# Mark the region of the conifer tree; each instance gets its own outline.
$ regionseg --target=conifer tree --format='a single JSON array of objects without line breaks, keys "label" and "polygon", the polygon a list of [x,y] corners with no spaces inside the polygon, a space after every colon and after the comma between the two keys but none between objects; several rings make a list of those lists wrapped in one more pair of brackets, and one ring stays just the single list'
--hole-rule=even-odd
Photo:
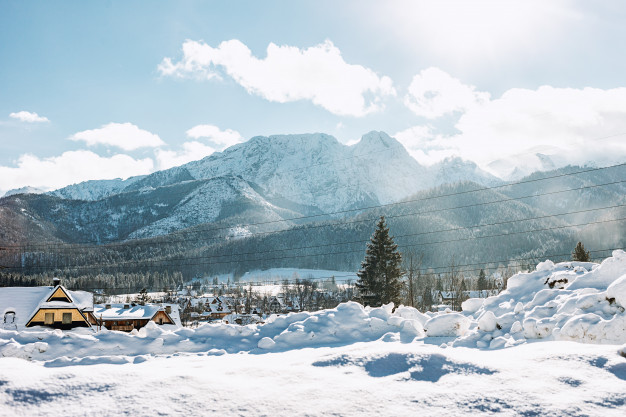
[{"label": "conifer tree", "polygon": [[479,291],[483,291],[488,289],[488,284],[485,273],[483,269],[481,269],[479,273],[477,284],[477,286]]},{"label": "conifer tree", "polygon": [[587,262],[591,261],[590,260],[590,255],[589,251],[585,251],[585,248],[583,244],[579,241],[575,248],[575,249],[572,253],[572,261]]},{"label": "conifer tree", "polygon": [[389,229],[386,225],[384,216],[381,217],[373,234],[367,245],[365,258],[357,275],[359,279],[356,285],[359,290],[361,302],[365,305],[378,306],[392,302],[398,304],[401,296],[402,283],[400,279],[402,274],[401,265],[402,259],[397,247],[389,233]]}]

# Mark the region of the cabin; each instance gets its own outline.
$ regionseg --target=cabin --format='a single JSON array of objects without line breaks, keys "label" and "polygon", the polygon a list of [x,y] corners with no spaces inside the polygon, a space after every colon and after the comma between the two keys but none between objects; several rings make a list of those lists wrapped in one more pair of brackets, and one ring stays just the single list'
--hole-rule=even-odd
[{"label": "cabin", "polygon": [[230,314],[231,314],[231,310],[227,304],[223,304],[219,301],[217,302],[211,303],[207,305],[207,311],[209,314],[209,318],[215,320],[219,320]]},{"label": "cabin", "polygon": [[129,332],[135,329],[139,329],[145,326],[148,322],[152,321],[160,325],[171,325],[175,327],[181,327],[179,315],[178,306],[169,304],[164,305],[160,304],[155,304],[137,305],[129,303],[117,303],[113,304],[98,304],[94,306],[93,321],[91,324],[104,327],[109,330],[125,331]]},{"label": "cabin", "polygon": [[61,285],[59,280],[55,278],[53,286],[31,287],[6,287],[0,288],[0,324],[2,329],[9,330],[17,330],[37,326],[42,326],[65,330],[81,327],[91,328],[93,309],[93,294],[83,291],[70,291]]}]

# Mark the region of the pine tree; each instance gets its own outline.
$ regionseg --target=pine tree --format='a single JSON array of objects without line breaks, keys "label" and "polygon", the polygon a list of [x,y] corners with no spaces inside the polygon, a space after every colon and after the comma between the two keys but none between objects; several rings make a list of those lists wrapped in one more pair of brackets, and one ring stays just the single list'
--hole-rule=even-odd
[{"label": "pine tree", "polygon": [[479,273],[478,281],[477,282],[477,286],[479,291],[483,291],[488,289],[488,284],[485,273],[483,269],[481,269]]},{"label": "pine tree", "polygon": [[402,274],[401,265],[402,258],[395,243],[390,235],[383,216],[382,215],[373,234],[367,245],[365,258],[357,275],[359,279],[356,285],[359,290],[361,302],[365,305],[378,306],[392,302],[398,304],[401,296],[402,283],[400,279]]},{"label": "pine tree", "polygon": [[575,249],[572,253],[572,261],[587,262],[591,261],[590,260],[590,255],[589,251],[585,251],[585,248],[583,244],[579,241],[575,248]]},{"label": "pine tree", "polygon": [[143,288],[139,293],[137,300],[138,304],[143,305],[144,305],[151,300],[150,299],[147,293],[147,289],[145,288]]}]

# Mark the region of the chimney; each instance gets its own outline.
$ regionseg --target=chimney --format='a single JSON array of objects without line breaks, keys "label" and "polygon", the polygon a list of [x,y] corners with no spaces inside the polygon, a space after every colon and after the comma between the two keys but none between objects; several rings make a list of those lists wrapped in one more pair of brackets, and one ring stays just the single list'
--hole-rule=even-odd
[{"label": "chimney", "polygon": [[171,306],[169,305],[168,304],[165,308],[165,310],[167,314],[171,314]]},{"label": "chimney", "polygon": [[53,277],[53,286],[55,286],[55,287],[59,285],[60,285],[60,278],[56,277]]}]

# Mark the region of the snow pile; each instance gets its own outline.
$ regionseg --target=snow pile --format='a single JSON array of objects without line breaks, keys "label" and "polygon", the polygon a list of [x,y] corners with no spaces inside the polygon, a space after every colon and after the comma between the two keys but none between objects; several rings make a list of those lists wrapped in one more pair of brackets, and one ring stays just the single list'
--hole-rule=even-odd
[{"label": "snow pile", "polygon": [[431,337],[462,336],[466,333],[470,326],[470,319],[459,313],[451,313],[447,314],[443,314],[433,317],[426,322],[425,329],[427,335]]},{"label": "snow pile", "polygon": [[[468,300],[463,305],[467,317],[473,322],[466,334],[454,341],[451,345],[485,348],[505,347],[536,339],[565,340],[592,343],[610,343],[617,344],[626,342],[626,252],[617,250],[601,264],[578,262],[565,262],[557,264],[547,261],[538,264],[535,271],[528,273],[518,273],[508,280],[507,289],[498,295],[481,301]],[[480,302],[480,308],[475,308]]]},{"label": "snow pile", "polygon": [[78,329],[68,332],[38,327],[19,332],[0,329],[0,356],[49,361],[60,364],[93,363],[99,356],[101,361],[116,363],[128,356],[155,355],[166,355],[184,352],[211,352],[215,354],[245,352],[282,351],[307,347],[336,346],[381,339],[408,342],[424,336],[423,323],[428,317],[411,308],[401,307],[392,314],[393,304],[377,308],[369,308],[353,302],[340,304],[336,309],[313,312],[292,313],[284,316],[270,316],[265,324],[255,324],[244,326],[228,324],[205,324],[195,329],[183,328],[169,329],[152,322],[140,329],[127,333],[103,330],[97,333],[89,329]]},{"label": "snow pile", "polygon": [[[210,354],[279,352],[310,347],[330,347],[377,340],[408,343],[425,338],[432,338],[437,344],[445,342],[449,345],[493,349],[512,346],[539,339],[614,344],[626,344],[626,252],[619,250],[601,264],[574,262],[554,263],[547,261],[540,263],[534,272],[517,274],[509,279],[507,289],[498,295],[480,300],[466,300],[463,312],[422,313],[411,307],[387,305],[377,308],[364,307],[354,302],[343,303],[334,309],[269,317],[265,324],[234,325],[230,324],[205,324],[195,329],[186,328],[168,329],[151,322],[144,328],[127,333],[105,330],[98,332],[88,329],[77,329],[67,332],[45,328],[36,328],[20,331],[0,329],[0,356],[48,361],[49,366],[84,363],[141,361],[144,355],[169,355],[181,353],[206,352]],[[626,355],[626,346],[621,349],[621,355]]]}]

